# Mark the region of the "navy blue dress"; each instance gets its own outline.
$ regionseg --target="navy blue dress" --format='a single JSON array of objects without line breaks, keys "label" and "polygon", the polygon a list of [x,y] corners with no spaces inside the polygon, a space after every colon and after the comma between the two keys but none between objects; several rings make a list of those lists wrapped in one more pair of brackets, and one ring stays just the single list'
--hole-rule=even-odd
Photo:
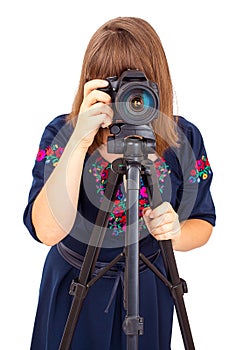
[{"label": "navy blue dress", "polygon": [[[210,191],[210,186],[212,179],[212,170],[208,160],[202,136],[197,128],[183,117],[178,117],[178,131],[180,138],[180,144],[178,148],[169,148],[163,156],[158,158],[154,163],[162,199],[170,202],[178,214],[181,221],[194,218],[205,220],[215,226],[215,210]],[[126,350],[126,336],[121,328],[126,314],[123,304],[123,272],[119,270],[116,274],[103,276],[90,288],[84,302],[72,343],[71,350]],[[45,263],[40,288],[39,299],[32,339],[31,350],[58,350],[73,297],[69,294],[70,284],[79,274],[79,268],[74,264],[70,264],[61,253],[57,246],[52,246],[48,254]],[[139,289],[140,297],[139,315],[144,318],[144,334],[139,337],[139,350],[170,350],[173,315],[173,300],[167,287],[146,267],[140,272]],[[76,221],[70,233],[62,242],[65,247],[78,254],[84,256],[106,186],[110,165],[97,151],[86,157],[81,184],[81,194],[79,200]],[[50,174],[58,163],[64,148],[73,130],[71,126],[65,123],[65,114],[55,118],[44,130],[33,170],[33,181],[24,215],[24,223],[33,237],[38,240],[31,219],[31,214],[33,202]],[[123,250],[126,228],[126,220],[125,209],[126,199],[123,183],[118,188],[112,212],[110,213],[104,241],[99,254],[98,261],[108,263]],[[149,205],[146,189],[141,178],[141,185],[139,198],[140,208],[139,219],[140,239],[139,243],[140,251],[149,258],[159,251],[159,244],[148,232],[142,218],[142,209]],[[161,254],[157,254],[153,260],[154,265],[165,275],[165,269]]]}]

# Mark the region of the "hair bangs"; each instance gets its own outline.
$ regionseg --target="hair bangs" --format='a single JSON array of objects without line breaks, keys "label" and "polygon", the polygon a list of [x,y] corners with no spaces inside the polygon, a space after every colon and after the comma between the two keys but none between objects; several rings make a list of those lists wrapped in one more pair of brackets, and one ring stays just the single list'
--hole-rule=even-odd
[{"label": "hair bangs", "polygon": [[119,32],[118,32],[107,35],[103,38],[103,43],[100,43],[98,48],[93,53],[90,57],[89,61],[89,65],[86,72],[86,81],[99,78],[100,79],[105,79],[106,77],[117,76],[119,77],[125,70],[130,69],[136,69],[144,71],[144,72],[149,71],[150,76],[150,69],[148,70],[150,59],[144,54],[144,50],[138,44],[134,42],[134,38],[131,37],[130,34],[123,31]]}]

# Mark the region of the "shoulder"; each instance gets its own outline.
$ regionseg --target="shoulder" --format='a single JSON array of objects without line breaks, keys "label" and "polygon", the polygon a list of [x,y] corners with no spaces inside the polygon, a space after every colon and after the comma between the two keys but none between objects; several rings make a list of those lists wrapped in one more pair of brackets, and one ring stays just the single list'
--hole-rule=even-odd
[{"label": "shoulder", "polygon": [[193,123],[184,117],[180,116],[175,117],[177,120],[177,124],[180,129],[188,136],[189,136],[195,133],[199,133],[200,134],[199,128]]},{"label": "shoulder", "polygon": [[56,130],[57,132],[63,127],[66,125],[66,120],[67,114],[64,114],[57,116],[53,119],[46,125],[45,130],[49,129]]},{"label": "shoulder", "polygon": [[52,142],[55,138],[62,139],[62,143],[68,140],[73,130],[73,126],[69,123],[66,122],[66,120],[67,114],[62,114],[52,119],[46,126],[42,135],[41,144],[42,142],[47,143]]},{"label": "shoulder", "polygon": [[181,116],[176,116],[175,119],[177,128],[178,138],[177,146],[173,147],[167,149],[164,155],[166,160],[171,168],[175,169],[179,174],[180,169],[184,172],[194,168],[197,160],[207,159],[207,155],[205,147],[203,138],[199,129],[196,125],[185,118]]},{"label": "shoulder", "polygon": [[195,147],[200,147],[200,145],[204,143],[202,135],[198,127],[193,123],[187,119],[181,116],[177,116],[179,117],[176,117],[177,121],[177,125],[179,138],[179,143],[182,144],[189,141],[190,145],[194,148]]}]

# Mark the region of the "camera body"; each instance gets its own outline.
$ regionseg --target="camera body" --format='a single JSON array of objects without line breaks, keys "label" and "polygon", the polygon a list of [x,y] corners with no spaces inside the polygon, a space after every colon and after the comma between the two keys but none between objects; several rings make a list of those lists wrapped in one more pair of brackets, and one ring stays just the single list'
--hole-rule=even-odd
[{"label": "camera body", "polygon": [[123,123],[135,125],[140,125],[149,124],[153,119],[158,117],[159,101],[159,96],[158,87],[156,83],[148,80],[144,73],[142,71],[129,69],[123,72],[119,78],[117,76],[105,78],[110,84],[105,88],[98,89],[111,95],[112,106],[114,113],[113,120],[113,124],[119,123]]}]

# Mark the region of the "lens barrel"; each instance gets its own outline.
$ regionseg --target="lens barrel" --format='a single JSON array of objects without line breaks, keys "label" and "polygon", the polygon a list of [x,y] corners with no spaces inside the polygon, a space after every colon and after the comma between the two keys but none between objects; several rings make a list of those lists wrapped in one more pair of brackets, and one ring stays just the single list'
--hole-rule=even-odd
[{"label": "lens barrel", "polygon": [[156,117],[158,112],[159,104],[158,96],[153,89],[149,87],[147,83],[131,82],[127,82],[119,88],[115,98],[115,106],[118,116],[126,123],[136,125],[148,124]]}]

